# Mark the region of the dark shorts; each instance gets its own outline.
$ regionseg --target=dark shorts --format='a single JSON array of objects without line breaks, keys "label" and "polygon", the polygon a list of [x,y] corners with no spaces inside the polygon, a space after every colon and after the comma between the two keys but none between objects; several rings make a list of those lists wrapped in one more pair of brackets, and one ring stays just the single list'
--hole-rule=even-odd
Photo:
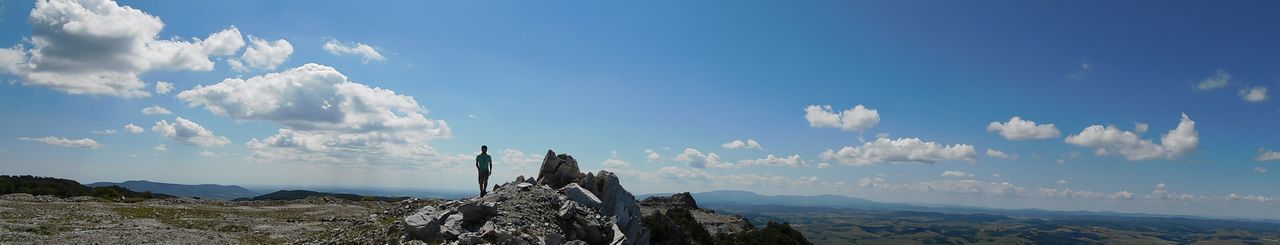
[{"label": "dark shorts", "polygon": [[491,174],[491,172],[481,171],[479,174],[479,180],[482,181],[487,181],[487,180]]}]

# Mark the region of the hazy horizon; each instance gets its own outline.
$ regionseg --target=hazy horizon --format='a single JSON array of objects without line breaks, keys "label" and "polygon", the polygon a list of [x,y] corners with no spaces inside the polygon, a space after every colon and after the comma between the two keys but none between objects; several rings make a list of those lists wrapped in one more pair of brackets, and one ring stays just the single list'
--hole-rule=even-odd
[{"label": "hazy horizon", "polygon": [[183,2],[41,0],[0,2],[0,48],[0,105],[0,174],[51,176],[90,182],[140,180],[171,183],[472,190],[476,185],[475,155],[487,144],[496,166],[490,185],[535,175],[547,149],[574,156],[584,171],[611,170],[635,194],[741,189],[767,195],[841,195],[885,202],[935,203],[998,208],[1036,208],[1280,219],[1280,180],[1273,169],[1280,160],[1280,103],[1272,97],[1280,79],[1280,18],[1269,1],[1261,7],[1185,1],[1157,4],[1138,2],[774,2],[770,1],[605,3],[582,1],[550,3],[419,2],[415,1],[308,3],[239,1]]}]

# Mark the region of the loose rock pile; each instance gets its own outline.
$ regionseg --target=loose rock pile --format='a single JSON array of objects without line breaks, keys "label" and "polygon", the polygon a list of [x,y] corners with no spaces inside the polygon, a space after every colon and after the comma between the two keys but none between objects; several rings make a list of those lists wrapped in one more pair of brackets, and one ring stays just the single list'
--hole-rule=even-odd
[{"label": "loose rock pile", "polygon": [[497,185],[490,194],[483,197],[463,199],[425,207],[404,219],[408,238],[432,243],[467,244],[649,244],[649,231],[643,227],[641,210],[631,193],[621,186],[615,174],[606,171],[584,174],[580,173],[576,160],[566,154],[557,155],[552,151],[548,151],[537,178],[518,177],[515,181]]}]

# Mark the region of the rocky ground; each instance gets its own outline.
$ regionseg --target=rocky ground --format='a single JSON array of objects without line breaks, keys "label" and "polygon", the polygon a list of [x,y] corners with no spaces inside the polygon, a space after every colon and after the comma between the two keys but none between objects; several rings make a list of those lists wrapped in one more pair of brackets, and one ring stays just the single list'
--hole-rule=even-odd
[{"label": "rocky ground", "polygon": [[119,203],[92,197],[59,198],[50,196],[33,196],[26,194],[9,194],[0,197],[0,243],[9,244],[37,243],[104,244],[130,244],[153,243],[176,244],[351,243],[399,243],[405,236],[400,219],[418,208],[442,201],[413,199],[396,203],[378,202],[354,202],[328,197],[316,197],[294,201],[256,201],[234,202],[211,200],[179,199],[157,199],[133,203]]}]

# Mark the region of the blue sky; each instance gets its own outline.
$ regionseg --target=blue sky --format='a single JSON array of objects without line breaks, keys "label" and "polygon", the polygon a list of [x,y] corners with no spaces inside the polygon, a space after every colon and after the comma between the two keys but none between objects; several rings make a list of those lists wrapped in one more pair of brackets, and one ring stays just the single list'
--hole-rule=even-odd
[{"label": "blue sky", "polygon": [[[1237,5],[1189,2],[873,2],[821,1],[785,4],[771,1],[605,3],[580,1],[548,3],[324,2],[302,5],[286,2],[214,1],[200,2],[2,1],[0,27],[0,80],[0,114],[0,161],[6,173],[60,176],[87,182],[144,179],[167,182],[266,185],[310,185],[470,190],[475,172],[470,162],[480,144],[490,145],[498,168],[497,181],[533,174],[547,148],[574,155],[586,169],[616,171],[634,193],[743,189],[768,194],[840,194],[882,201],[962,204],[993,207],[1104,210],[1226,216],[1279,218],[1278,163],[1280,104],[1272,97],[1280,83],[1280,21],[1271,2],[1242,2]],[[154,105],[171,113],[145,115],[142,110]],[[173,84],[172,92],[158,93],[157,81]],[[736,150],[725,146],[737,139],[745,142]]]}]

